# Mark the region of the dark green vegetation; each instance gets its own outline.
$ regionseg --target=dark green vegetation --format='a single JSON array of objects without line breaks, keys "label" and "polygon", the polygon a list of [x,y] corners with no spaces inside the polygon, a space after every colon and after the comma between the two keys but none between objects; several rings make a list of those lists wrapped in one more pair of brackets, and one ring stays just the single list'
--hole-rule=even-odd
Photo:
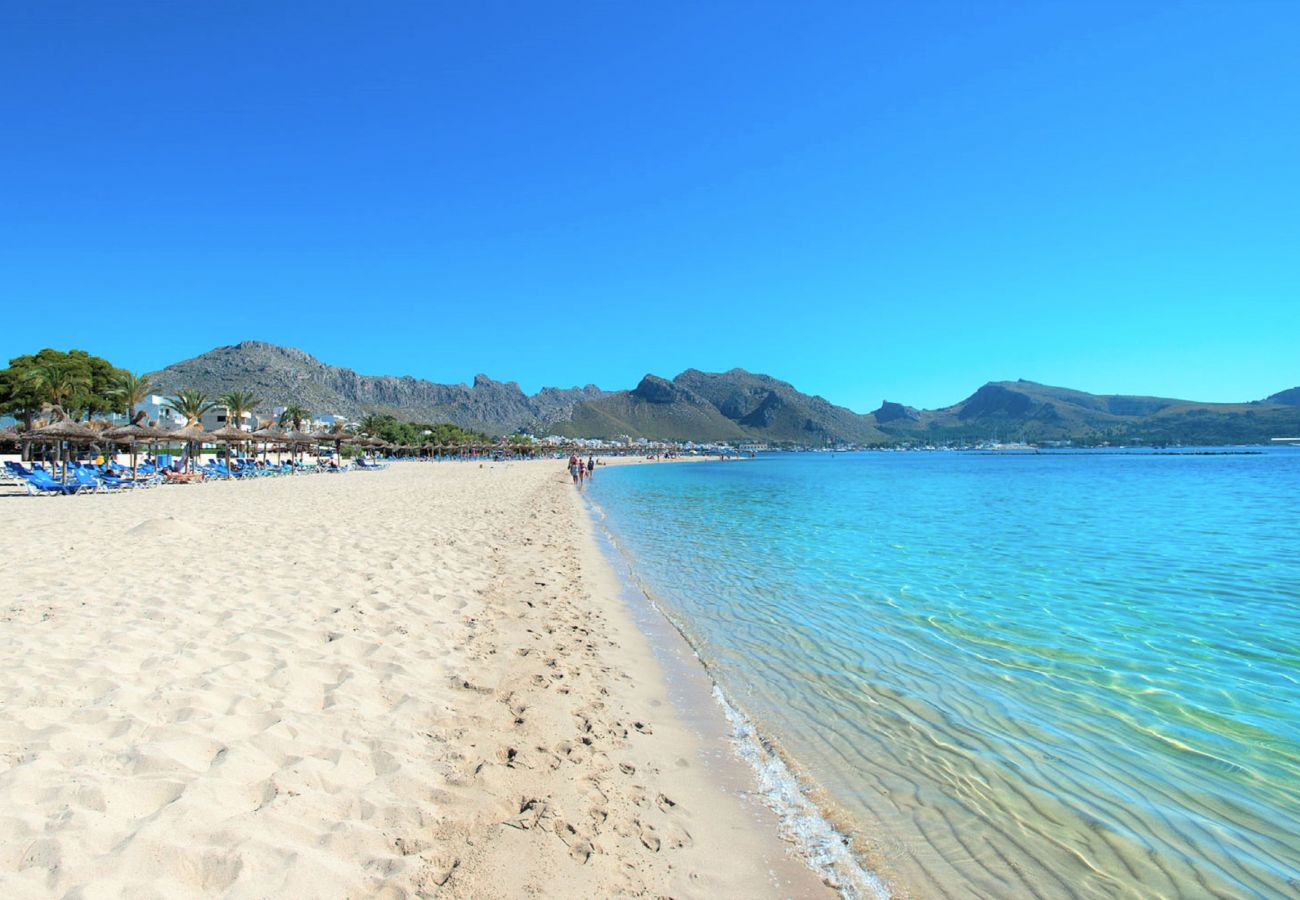
[{"label": "dark green vegetation", "polygon": [[[134,418],[135,407],[166,384],[113,366],[108,361],[80,350],[60,351],[46,348],[35,354],[12,358],[8,367],[0,370],[0,414],[16,416],[30,430],[37,418],[50,419],[56,406],[73,419],[89,418],[102,413],[125,413]],[[482,443],[490,439],[486,433],[446,422],[424,423],[400,420],[393,415],[371,414],[361,424],[363,433],[400,445]],[[269,406],[251,391],[240,388],[227,390],[218,397],[193,386],[176,387],[163,404],[193,424],[213,408],[225,408],[229,424],[240,428],[244,413],[252,414]],[[289,401],[279,418],[279,426],[300,430],[311,421],[312,413],[303,404]]]},{"label": "dark green vegetation", "polygon": [[[670,380],[649,374],[631,391],[607,392],[593,386],[567,389],[547,388],[528,396],[514,383],[477,376],[472,385],[441,385],[408,377],[368,376],[327,365],[298,350],[252,341],[222,348],[151,374],[145,382],[153,392],[177,394],[184,390],[232,400],[260,398],[260,409],[286,406],[286,424],[296,427],[309,410],[368,419],[377,435],[395,443],[453,443],[524,430],[580,437],[742,442],[757,441],[779,446],[876,445],[989,441],[1175,444],[1260,443],[1279,436],[1300,436],[1300,386],[1261,400],[1237,404],[1213,404],[1147,396],[1097,395],[1025,381],[991,382],[954,406],[928,411],[889,401],[870,414],[858,414],[768,376],[735,369],[720,374],[688,370]],[[0,376],[0,411],[28,418],[58,394],[71,413],[120,411],[141,392],[121,370],[77,350],[64,355],[48,349],[33,357],[18,357]],[[25,374],[56,362],[73,373],[66,379],[57,367],[40,376]]]},{"label": "dark green vegetation", "polygon": [[371,414],[360,421],[360,428],[365,434],[380,438],[391,443],[406,446],[419,446],[427,443],[438,444],[467,444],[486,443],[491,440],[487,434],[479,431],[465,429],[451,423],[422,423],[402,421],[391,415],[383,414]]},{"label": "dark green vegetation", "polygon": [[129,400],[128,393],[123,388],[130,374],[115,367],[106,360],[81,350],[59,351],[46,348],[35,354],[16,357],[10,360],[8,368],[0,370],[0,414],[12,415],[30,427],[34,418],[46,408],[57,404],[72,419],[88,418],[96,414],[126,411]]}]

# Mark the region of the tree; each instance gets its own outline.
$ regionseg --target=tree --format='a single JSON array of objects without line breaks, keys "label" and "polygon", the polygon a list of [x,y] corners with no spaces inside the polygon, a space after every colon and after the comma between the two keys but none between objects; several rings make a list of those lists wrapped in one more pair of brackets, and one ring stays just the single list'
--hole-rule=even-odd
[{"label": "tree", "polygon": [[129,420],[134,420],[136,405],[143,402],[151,394],[153,386],[147,375],[136,375],[128,371],[120,375],[116,385],[112,390],[112,396],[125,405],[127,414]]},{"label": "tree", "polygon": [[166,399],[165,407],[186,418],[187,425],[197,422],[208,412],[217,406],[217,402],[209,399],[205,393],[195,390],[183,390],[173,396]]},{"label": "tree", "polygon": [[279,418],[279,423],[282,427],[288,424],[292,424],[294,430],[301,430],[305,422],[309,420],[311,415],[310,411],[299,405],[295,404],[291,404],[284,409]]},{"label": "tree", "polygon": [[365,434],[371,436],[378,436],[379,433],[386,425],[397,422],[394,417],[377,414],[369,414],[362,419],[360,423],[360,431]]},{"label": "tree", "polygon": [[34,390],[43,403],[49,403],[58,413],[66,413],[80,394],[88,393],[91,387],[90,375],[68,361],[57,361],[37,364],[26,371],[23,378]]},{"label": "tree", "polygon": [[[216,402],[208,398],[205,393],[195,390],[183,390],[166,400],[166,407],[176,413],[185,417],[187,427],[199,421],[203,415],[216,407]],[[196,450],[194,441],[187,441],[187,451],[190,461],[190,468],[193,469]]]},{"label": "tree", "polygon": [[242,422],[245,415],[252,412],[261,401],[250,391],[231,391],[218,398],[217,403],[227,409],[227,424],[232,425],[237,429],[242,429]]},{"label": "tree", "polygon": [[75,397],[74,409],[77,416],[89,419],[98,414],[124,412],[126,407],[114,394],[116,388],[125,370],[115,367],[105,359],[93,356],[84,351],[73,350],[68,353],[74,365],[86,373],[90,381],[90,385],[88,389]]},{"label": "tree", "polygon": [[53,404],[51,386],[55,387],[60,408],[74,418],[122,408],[112,391],[123,372],[104,359],[93,356],[82,350],[60,351],[48,347],[35,354],[10,358],[8,369],[0,370],[0,413],[13,414],[31,427],[33,418],[45,404]]}]

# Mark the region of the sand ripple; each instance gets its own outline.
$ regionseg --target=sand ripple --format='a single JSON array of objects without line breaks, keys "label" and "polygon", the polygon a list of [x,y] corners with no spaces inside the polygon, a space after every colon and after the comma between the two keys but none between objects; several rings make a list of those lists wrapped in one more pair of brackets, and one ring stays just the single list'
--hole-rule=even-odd
[{"label": "sand ripple", "polygon": [[765,846],[740,808],[692,771],[690,734],[649,704],[664,703],[643,642],[616,613],[608,618],[594,598],[589,551],[576,504],[558,464],[474,465],[399,465],[386,472],[165,489],[142,494],[51,502],[8,501],[7,596],[0,603],[0,690],[7,712],[0,726],[0,889],[4,896],[364,896],[669,893],[704,896],[738,886],[758,896],[776,891],[759,860]]}]

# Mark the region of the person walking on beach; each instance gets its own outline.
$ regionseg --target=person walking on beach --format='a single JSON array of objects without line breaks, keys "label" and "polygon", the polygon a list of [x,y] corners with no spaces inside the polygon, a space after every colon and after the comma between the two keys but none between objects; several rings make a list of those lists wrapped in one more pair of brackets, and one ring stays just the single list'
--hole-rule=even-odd
[{"label": "person walking on beach", "polygon": [[586,465],[588,479],[594,477],[594,472],[595,464],[594,455],[589,455]]},{"label": "person walking on beach", "polygon": [[579,480],[580,468],[580,463],[575,453],[571,453],[569,461],[569,470],[574,484],[577,485]]}]

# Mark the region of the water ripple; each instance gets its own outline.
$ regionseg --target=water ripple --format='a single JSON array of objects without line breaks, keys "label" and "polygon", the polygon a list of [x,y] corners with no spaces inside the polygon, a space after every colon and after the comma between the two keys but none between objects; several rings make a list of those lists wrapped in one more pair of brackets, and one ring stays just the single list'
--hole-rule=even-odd
[{"label": "water ripple", "polygon": [[1292,450],[1247,457],[1158,457],[1067,454],[1018,459],[948,453],[777,456],[745,463],[631,467],[611,471],[591,487],[646,586],[699,650],[730,697],[851,817],[897,879],[925,895],[1009,897],[1294,896],[1300,855],[1300,539],[1295,516],[1300,489],[1300,454]]}]

